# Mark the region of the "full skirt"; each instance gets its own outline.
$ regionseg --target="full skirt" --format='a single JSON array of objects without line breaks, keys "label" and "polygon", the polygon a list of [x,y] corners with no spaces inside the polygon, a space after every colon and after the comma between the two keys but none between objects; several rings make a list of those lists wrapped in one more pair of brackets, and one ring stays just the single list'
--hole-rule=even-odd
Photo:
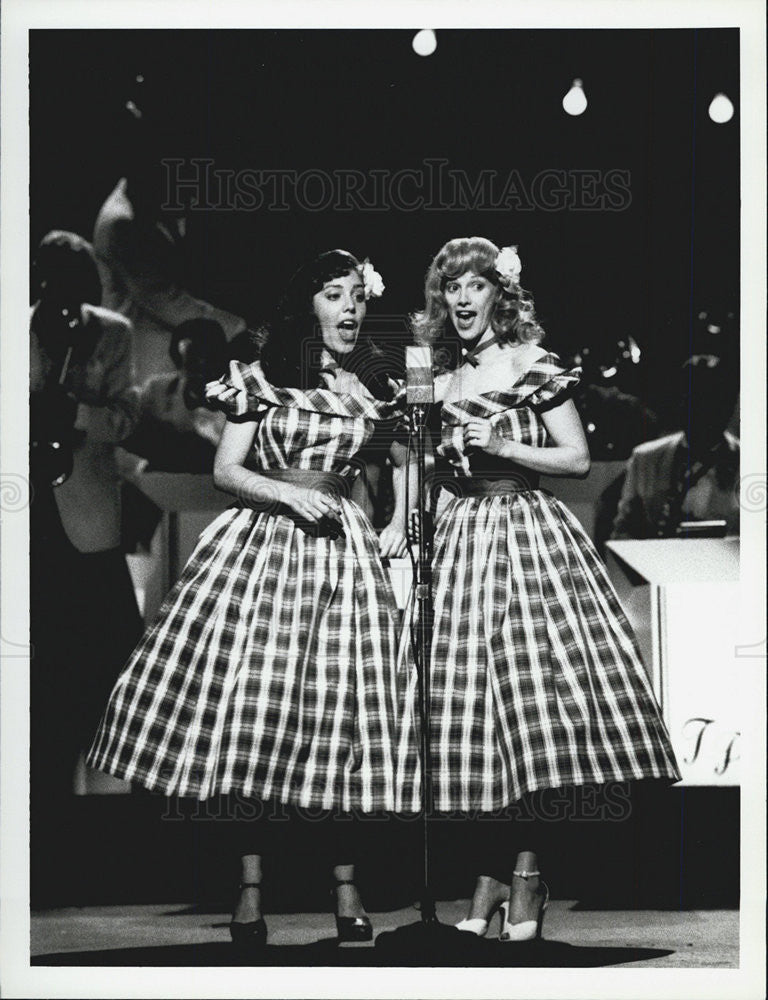
[{"label": "full skirt", "polygon": [[286,514],[239,509],[226,510],[203,532],[194,553],[117,682],[89,754],[90,765],[165,793],[202,798],[229,793],[326,809],[375,811],[394,808],[397,704],[396,654],[398,615],[391,587],[379,557],[376,535],[356,504],[342,499],[343,532],[340,537],[312,534]]},{"label": "full skirt", "polygon": [[[519,800],[525,793],[546,788],[647,778],[680,779],[673,753],[632,631],[596,550],[575,517],[549,493],[539,490],[489,497],[451,499],[437,523],[434,556],[434,630],[431,654],[431,740],[434,804],[439,811],[494,811]],[[402,709],[398,803],[400,811],[418,810],[420,773],[413,741],[419,730],[416,677],[407,634],[401,646],[401,669],[408,667],[409,683]]]}]

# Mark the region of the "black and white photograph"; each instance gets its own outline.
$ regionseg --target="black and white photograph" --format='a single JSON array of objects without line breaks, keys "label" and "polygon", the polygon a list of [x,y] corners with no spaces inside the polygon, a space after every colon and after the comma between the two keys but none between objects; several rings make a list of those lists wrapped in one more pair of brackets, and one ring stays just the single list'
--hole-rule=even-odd
[{"label": "black and white photograph", "polygon": [[171,2],[144,4],[5,0],[2,10],[2,393],[2,639],[0,988],[7,997],[138,996],[762,997],[765,992],[765,32],[760,3],[528,4],[362,5]]}]

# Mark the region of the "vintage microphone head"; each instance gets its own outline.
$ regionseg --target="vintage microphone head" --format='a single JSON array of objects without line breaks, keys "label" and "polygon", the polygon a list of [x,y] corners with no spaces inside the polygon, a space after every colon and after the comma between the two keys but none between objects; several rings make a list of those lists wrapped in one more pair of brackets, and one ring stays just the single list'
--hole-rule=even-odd
[{"label": "vintage microphone head", "polygon": [[432,348],[428,346],[406,346],[406,404],[411,405],[427,405],[434,402],[434,382]]}]

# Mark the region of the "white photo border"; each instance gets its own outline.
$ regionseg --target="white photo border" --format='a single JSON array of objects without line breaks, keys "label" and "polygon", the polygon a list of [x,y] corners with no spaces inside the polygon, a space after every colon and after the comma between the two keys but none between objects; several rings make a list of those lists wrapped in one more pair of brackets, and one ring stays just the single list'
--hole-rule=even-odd
[{"label": "white photo border", "polygon": [[[755,649],[742,674],[744,710],[742,811],[741,956],[740,969],[399,969],[261,968],[46,968],[29,966],[28,777],[28,685],[26,652],[28,608],[28,513],[23,505],[2,515],[1,653],[0,794],[0,934],[0,989],[8,997],[169,997],[210,996],[334,997],[340,995],[380,997],[673,997],[715,1000],[764,997],[765,817],[765,510],[742,514],[742,598],[741,645]],[[647,0],[628,2],[549,0],[500,2],[447,0],[351,4],[337,0],[270,3],[258,0],[6,0],[2,4],[2,73],[0,257],[0,377],[2,492],[17,485],[12,477],[27,469],[27,358],[29,227],[28,30],[38,28],[290,28],[525,28],[739,28],[741,43],[741,173],[742,195],[741,290],[742,367],[742,473],[765,477],[766,202],[765,65],[764,7],[760,0]]]}]

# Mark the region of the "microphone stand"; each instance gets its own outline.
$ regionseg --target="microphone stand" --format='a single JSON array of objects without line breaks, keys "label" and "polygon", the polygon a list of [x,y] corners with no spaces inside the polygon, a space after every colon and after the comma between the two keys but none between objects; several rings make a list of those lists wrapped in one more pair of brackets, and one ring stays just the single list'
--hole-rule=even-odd
[{"label": "microphone stand", "polygon": [[415,447],[418,482],[418,496],[415,508],[418,515],[418,556],[416,560],[413,596],[415,603],[415,623],[410,627],[416,672],[421,733],[420,741],[422,834],[422,881],[420,895],[420,921],[377,935],[376,946],[391,965],[429,965],[433,966],[472,965],[478,961],[478,938],[438,921],[430,875],[431,843],[431,820],[434,810],[433,775],[430,726],[430,672],[433,628],[432,561],[432,524],[426,501],[426,449],[428,404],[412,402],[409,406],[409,432]]},{"label": "microphone stand", "polygon": [[415,560],[413,593],[415,621],[411,626],[411,639],[416,672],[421,734],[419,753],[421,769],[422,853],[422,882],[420,896],[420,921],[377,935],[376,946],[392,965],[474,965],[478,957],[478,937],[438,922],[430,875],[431,843],[431,821],[434,811],[433,768],[432,764],[430,700],[431,692],[431,651],[433,631],[432,559],[433,537],[431,515],[427,510],[426,448],[428,431],[427,420],[430,402],[434,399],[431,349],[416,346],[406,349],[406,365],[408,369],[408,387],[415,397],[408,400],[410,440],[415,443],[418,490],[415,507],[418,518],[418,556]]},{"label": "microphone stand", "polygon": [[418,488],[416,508],[419,528],[414,593],[416,603],[415,646],[421,737],[420,743],[422,832],[423,860],[421,898],[421,924],[438,924],[430,882],[430,820],[434,807],[432,761],[431,751],[430,682],[431,649],[433,629],[432,571],[432,542],[431,517],[426,508],[426,432],[427,405],[413,404],[410,412],[411,434],[415,440]]}]

